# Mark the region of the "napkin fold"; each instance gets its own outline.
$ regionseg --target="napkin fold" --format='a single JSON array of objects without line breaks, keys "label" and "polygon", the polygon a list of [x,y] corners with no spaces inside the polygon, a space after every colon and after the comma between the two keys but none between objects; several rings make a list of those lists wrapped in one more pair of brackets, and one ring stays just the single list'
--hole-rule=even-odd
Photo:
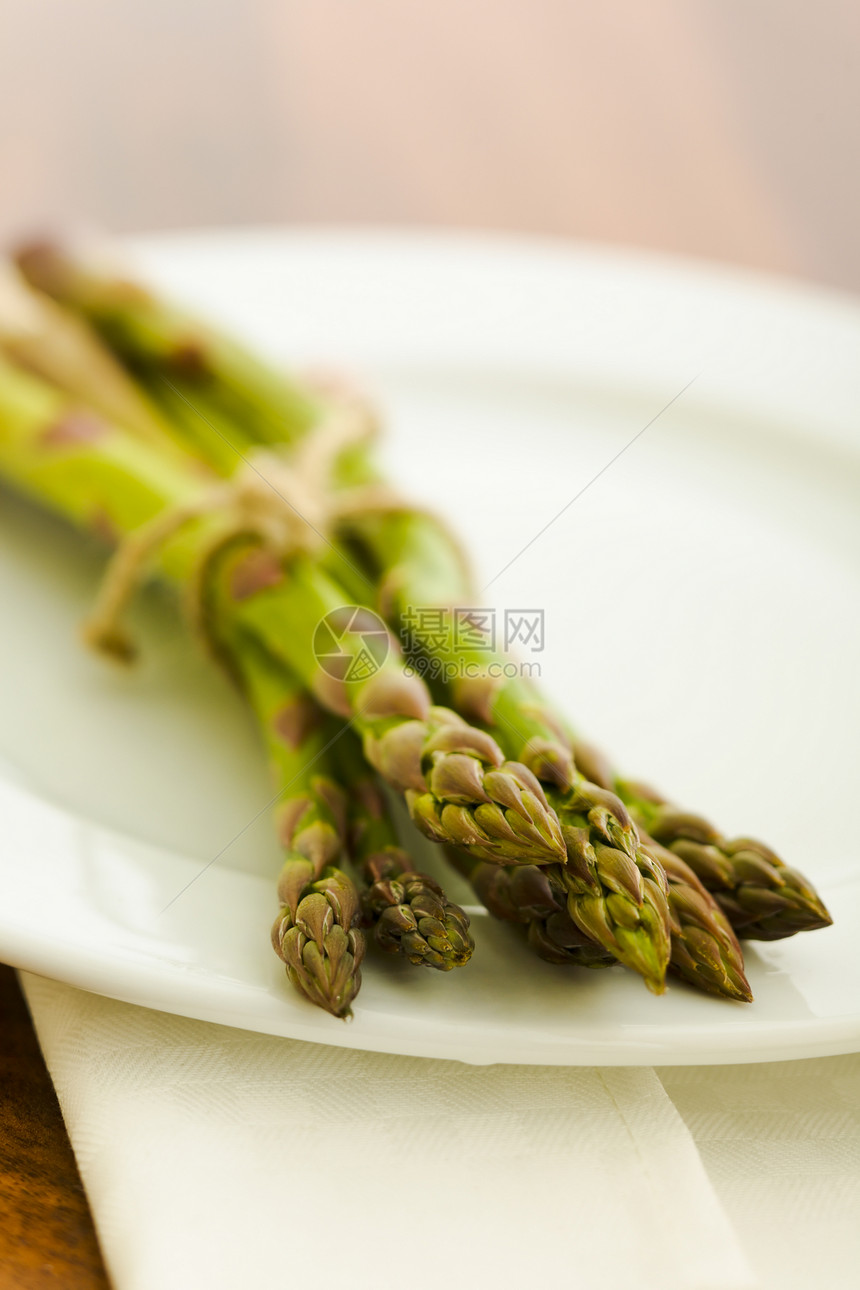
[{"label": "napkin fold", "polygon": [[254,1290],[275,1285],[343,1285],[352,1290],[437,1290],[440,1285],[512,1288],[547,1284],[587,1290],[737,1290],[757,1285],[685,1125],[653,1070],[643,1068],[473,1067],[454,1062],[374,1054],[276,1038],[177,1017],[106,999],[24,973],[21,979],[73,1144],[110,1274],[118,1290]]}]

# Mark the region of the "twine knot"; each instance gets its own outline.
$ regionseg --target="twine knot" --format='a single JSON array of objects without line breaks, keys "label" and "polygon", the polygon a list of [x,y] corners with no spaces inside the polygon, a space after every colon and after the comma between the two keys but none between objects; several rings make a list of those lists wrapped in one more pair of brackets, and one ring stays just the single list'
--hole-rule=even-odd
[{"label": "twine knot", "polygon": [[405,502],[388,486],[376,483],[335,490],[334,477],[337,461],[345,450],[369,442],[376,434],[378,421],[369,405],[358,396],[340,391],[330,399],[320,424],[293,449],[258,448],[243,458],[242,465],[229,480],[217,483],[194,500],[169,507],[123,539],[109,561],[91,615],[84,629],[85,639],[95,649],[125,663],[134,660],[137,650],[119,622],[129,599],[151,560],[185,526],[208,515],[219,514],[224,522],[217,539],[203,553],[192,590],[192,617],[199,625],[205,621],[200,602],[205,590],[206,574],[216,553],[240,534],[255,538],[283,562],[301,553],[316,554],[330,542],[336,526],[352,516],[405,509]]}]

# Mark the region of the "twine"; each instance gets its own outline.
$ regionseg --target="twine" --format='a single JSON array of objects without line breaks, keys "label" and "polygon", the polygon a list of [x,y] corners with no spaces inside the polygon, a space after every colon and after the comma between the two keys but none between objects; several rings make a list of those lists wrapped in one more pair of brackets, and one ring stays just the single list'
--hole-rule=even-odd
[{"label": "twine", "polygon": [[376,483],[334,491],[333,476],[337,460],[345,449],[369,442],[376,434],[377,420],[369,404],[357,397],[340,394],[330,404],[320,425],[287,454],[282,450],[261,447],[249,453],[234,476],[208,490],[192,502],[171,506],[122,540],[107,565],[91,615],[84,627],[85,639],[94,649],[124,663],[136,658],[135,645],[120,623],[133,592],[159,551],[188,524],[211,515],[222,515],[224,523],[217,539],[205,550],[191,585],[191,617],[209,645],[213,645],[205,611],[207,575],[217,554],[238,538],[248,536],[284,561],[299,554],[316,554],[332,541],[330,535],[339,523],[362,516],[414,510],[386,484]]}]

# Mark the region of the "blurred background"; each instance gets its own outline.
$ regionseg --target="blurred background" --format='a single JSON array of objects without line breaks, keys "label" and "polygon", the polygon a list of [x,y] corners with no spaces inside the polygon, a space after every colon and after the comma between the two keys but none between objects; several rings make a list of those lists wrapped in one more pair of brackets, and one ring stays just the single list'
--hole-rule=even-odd
[{"label": "blurred background", "polygon": [[860,5],[843,0],[609,0],[591,5],[565,0],[168,0],[0,0],[0,236],[72,222],[94,223],[116,231],[259,223],[325,222],[477,227],[589,238],[687,253],[798,274],[853,288],[860,288],[860,110]]}]

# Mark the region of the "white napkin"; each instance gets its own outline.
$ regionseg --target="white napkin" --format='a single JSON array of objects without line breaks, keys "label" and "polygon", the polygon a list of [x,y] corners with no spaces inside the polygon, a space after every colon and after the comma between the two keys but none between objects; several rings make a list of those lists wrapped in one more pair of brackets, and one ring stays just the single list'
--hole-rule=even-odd
[{"label": "white napkin", "polygon": [[591,1290],[729,1290],[756,1285],[684,1124],[653,1071],[639,1068],[472,1067],[453,1062],[370,1054],[259,1035],[137,1008],[22,973],[22,982],[60,1100],[110,1272],[118,1290],[253,1290],[280,1285],[343,1285],[352,1290],[438,1290],[440,1285],[509,1288],[549,1284]]},{"label": "white napkin", "polygon": [[658,1071],[665,1088],[693,1134],[708,1173],[760,1277],[763,1290],[856,1290],[860,1284],[860,1054],[821,1059],[712,1068],[668,1068]]}]

